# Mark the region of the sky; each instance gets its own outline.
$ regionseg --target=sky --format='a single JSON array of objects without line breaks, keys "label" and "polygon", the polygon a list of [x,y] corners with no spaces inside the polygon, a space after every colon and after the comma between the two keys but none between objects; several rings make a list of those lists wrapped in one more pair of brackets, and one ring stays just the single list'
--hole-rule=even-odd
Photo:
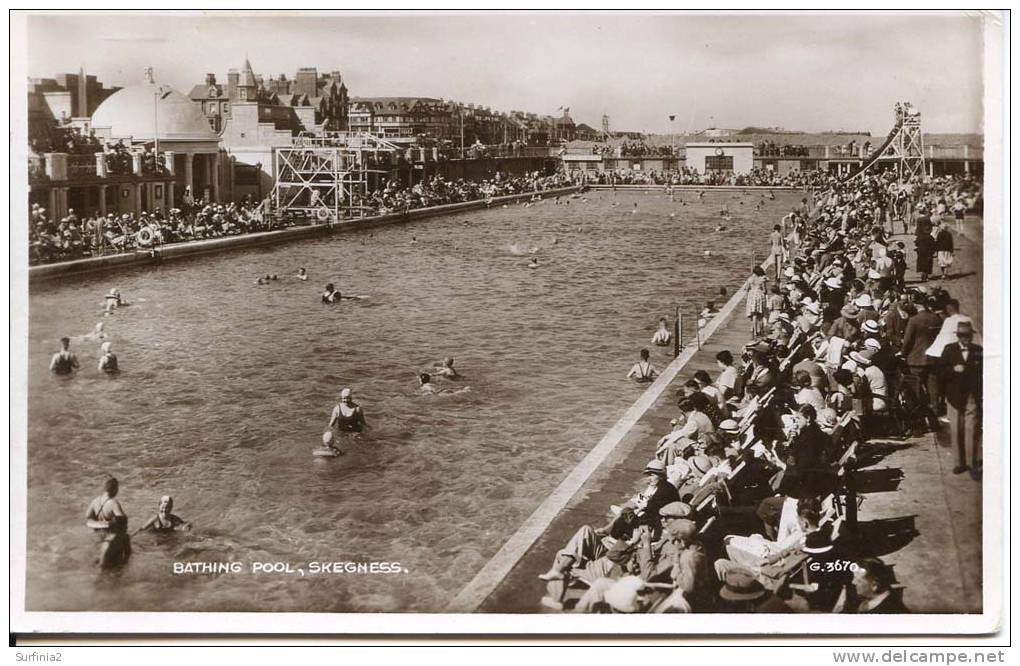
[{"label": "sky", "polygon": [[429,96],[485,105],[497,109],[553,114],[567,106],[573,119],[600,129],[603,113],[609,116],[611,129],[677,133],[711,127],[774,126],[806,131],[846,130],[885,135],[892,126],[894,102],[911,101],[921,112],[925,132],[981,132],[982,109],[982,20],[974,12],[936,15],[786,14],[754,15],[560,13],[331,15],[233,14],[29,15],[27,69],[30,77],[50,77],[82,67],[108,85],[128,85],[142,81],[144,67],[153,66],[156,80],[186,92],[209,72],[225,83],[228,68],[240,68],[247,56],[257,74],[293,77],[299,66],[341,71],[351,96]]}]

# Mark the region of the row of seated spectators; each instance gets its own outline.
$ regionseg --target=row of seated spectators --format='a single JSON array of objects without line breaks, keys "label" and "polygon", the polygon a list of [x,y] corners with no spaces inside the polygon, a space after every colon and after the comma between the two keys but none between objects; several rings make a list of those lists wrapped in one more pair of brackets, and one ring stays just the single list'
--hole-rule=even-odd
[{"label": "row of seated spectators", "polygon": [[641,141],[626,141],[619,144],[599,144],[593,147],[593,154],[615,157],[667,157],[674,154],[674,150],[670,145],[658,144],[651,144]]},{"label": "row of seated spectators", "polygon": [[369,194],[366,204],[373,213],[383,214],[448,204],[487,199],[509,195],[543,191],[571,185],[571,180],[562,173],[546,176],[536,171],[523,176],[508,176],[498,173],[494,178],[478,181],[460,179],[451,181],[436,175],[407,189],[394,181],[390,181],[385,187]]},{"label": "row of seated spectators", "polygon": [[[263,206],[250,199],[238,204],[207,204],[200,200],[191,204],[191,197],[185,197],[185,204],[180,208],[139,214],[94,214],[81,217],[72,209],[63,219],[53,220],[39,204],[31,204],[29,225],[29,262],[33,265],[141,249],[146,250],[163,243],[181,242],[272,230],[308,223],[316,218],[263,215]],[[535,172],[521,177],[508,177],[498,173],[493,179],[480,181],[446,180],[437,176],[406,189],[394,181],[369,195],[363,203],[367,214],[381,214],[521,193],[538,192],[572,184],[562,173],[548,176]]]},{"label": "row of seated spectators", "polygon": [[[810,155],[809,146],[793,144],[778,144],[770,140],[766,140],[756,144],[754,151],[756,156],[767,157],[806,157]],[[845,144],[839,144],[831,146],[831,154],[842,156],[851,156],[866,157],[871,153],[872,144],[869,139],[859,146],[854,139]]]},{"label": "row of seated spectators", "polygon": [[688,167],[683,167],[675,171],[650,171],[624,170],[613,172],[603,172],[587,177],[588,182],[606,185],[616,184],[621,185],[635,184],[650,185],[681,185],[785,187],[813,187],[825,182],[828,176],[819,171],[804,171],[794,170],[781,175],[776,170],[755,168],[749,174],[738,174],[730,172],[712,171],[702,174]]},{"label": "row of seated spectators", "polygon": [[717,353],[718,375],[699,370],[676,394],[678,410],[670,432],[659,438],[633,494],[607,509],[607,523],[581,526],[555,555],[548,571],[540,576],[546,587],[542,607],[571,612],[820,612],[907,613],[892,569],[873,554],[885,544],[868,542],[857,533],[855,469],[872,464],[880,453],[865,445],[876,436],[902,437],[935,429],[942,390],[981,390],[980,347],[972,347],[969,363],[952,354],[969,343],[973,324],[946,292],[926,286],[905,286],[901,272],[885,270],[891,247],[882,220],[875,222],[888,182],[877,176],[846,183],[831,180],[816,193],[812,211],[806,202],[776,227],[784,246],[773,264],[775,284],[769,288],[766,270],[756,268],[748,290],[747,314],[764,320],[744,349]]},{"label": "row of seated spectators", "polygon": [[152,212],[98,215],[79,217],[73,209],[60,221],[49,219],[45,209],[36,204],[31,206],[29,226],[29,263],[34,265],[137,250],[149,250],[162,244],[221,237],[275,229],[296,224],[293,220],[272,220],[263,214],[253,202],[222,204],[209,204],[199,201],[182,208],[173,208],[168,211],[157,210]]}]

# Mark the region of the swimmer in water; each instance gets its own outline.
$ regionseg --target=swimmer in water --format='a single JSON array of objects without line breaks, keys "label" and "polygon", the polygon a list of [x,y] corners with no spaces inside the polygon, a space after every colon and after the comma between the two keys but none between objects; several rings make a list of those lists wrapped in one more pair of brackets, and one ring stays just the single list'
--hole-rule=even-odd
[{"label": "swimmer in water", "polygon": [[111,477],[104,483],[104,493],[92,501],[88,507],[85,524],[89,528],[104,536],[99,551],[98,563],[104,568],[114,567],[126,563],[131,554],[130,539],[127,533],[128,518],[116,497],[119,491],[119,484],[116,478]]},{"label": "swimmer in water", "polygon": [[325,290],[321,297],[321,302],[324,303],[330,304],[338,302],[341,298],[341,293],[335,289],[333,283],[328,283],[325,288]]},{"label": "swimmer in water", "polygon": [[418,376],[419,386],[419,390],[422,394],[431,395],[440,391],[431,382],[431,376],[427,373],[421,373]]},{"label": "swimmer in water", "polygon": [[434,375],[450,378],[455,378],[460,377],[454,367],[454,358],[448,357],[443,360],[441,365],[435,366],[432,371]]},{"label": "swimmer in water", "polygon": [[108,375],[119,374],[118,360],[116,354],[113,353],[111,348],[112,346],[111,342],[107,341],[101,345],[101,356],[98,365],[98,370]]},{"label": "swimmer in water", "polygon": [[302,267],[294,277],[302,281],[306,281],[308,278],[306,271],[306,269]]},{"label": "swimmer in water", "polygon": [[653,344],[660,346],[664,346],[668,345],[671,339],[671,334],[668,328],[668,323],[666,318],[659,318],[658,327],[652,339]]},{"label": "swimmer in water", "polygon": [[122,298],[118,288],[111,288],[104,298],[105,301],[104,308],[107,313],[112,312],[115,308],[126,306],[127,304]]},{"label": "swimmer in water", "polygon": [[340,393],[338,402],[332,412],[329,424],[330,429],[334,428],[346,432],[360,432],[367,426],[362,407],[353,401],[351,389],[343,388]]},{"label": "swimmer in water", "polygon": [[61,346],[61,350],[52,357],[49,367],[50,371],[57,375],[71,375],[73,371],[79,368],[79,364],[76,355],[69,350],[70,340],[67,336],[60,339]]},{"label": "swimmer in water", "polygon": [[410,242],[412,244],[417,244],[418,242],[415,236],[412,236],[412,238]]},{"label": "swimmer in water", "polygon": [[529,262],[527,266],[530,269],[537,269],[539,266],[539,262],[537,257],[533,257]]},{"label": "swimmer in water", "polygon": [[640,360],[632,366],[627,375],[628,380],[632,378],[639,383],[647,383],[652,382],[658,373],[649,360],[649,351],[646,349],[641,349],[640,354]]},{"label": "swimmer in water", "polygon": [[92,332],[89,333],[82,336],[82,340],[88,341],[95,340],[102,340],[107,337],[104,331],[104,322],[98,322]]},{"label": "swimmer in water", "polygon": [[322,435],[322,442],[320,446],[313,450],[313,455],[319,456],[332,457],[338,456],[342,454],[342,451],[335,446],[333,434],[331,430],[327,430]]},{"label": "swimmer in water", "polygon": [[172,513],[174,504],[173,498],[167,494],[161,497],[156,514],[145,523],[138,531],[149,531],[157,533],[167,533],[177,531],[191,530],[192,525],[176,515]]}]

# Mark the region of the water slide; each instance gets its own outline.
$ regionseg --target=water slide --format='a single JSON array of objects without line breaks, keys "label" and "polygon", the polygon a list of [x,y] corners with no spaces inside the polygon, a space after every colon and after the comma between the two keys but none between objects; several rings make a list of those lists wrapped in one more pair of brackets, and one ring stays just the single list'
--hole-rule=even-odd
[{"label": "water slide", "polygon": [[844,179],[850,180],[866,172],[872,166],[876,163],[896,137],[901,129],[903,122],[901,117],[896,123],[884,142],[867,157],[858,169]]}]

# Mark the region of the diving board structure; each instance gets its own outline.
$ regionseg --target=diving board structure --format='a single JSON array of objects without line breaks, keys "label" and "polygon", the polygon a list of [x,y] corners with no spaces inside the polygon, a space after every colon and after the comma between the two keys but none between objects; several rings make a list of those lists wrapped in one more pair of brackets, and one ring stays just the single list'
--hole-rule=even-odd
[{"label": "diving board structure", "polygon": [[894,108],[895,124],[886,139],[861,165],[858,169],[847,177],[848,180],[861,176],[873,169],[891,167],[896,169],[898,177],[901,181],[908,181],[916,177],[923,177],[925,173],[924,156],[924,148],[920,112],[909,102],[897,103]]},{"label": "diving board structure", "polygon": [[364,217],[372,211],[367,200],[372,174],[387,174],[398,150],[397,146],[374,135],[361,132],[338,132],[316,137],[296,137],[290,146],[273,149],[273,170],[275,181],[269,200],[269,212],[275,216],[295,215],[314,218],[324,223]]}]

